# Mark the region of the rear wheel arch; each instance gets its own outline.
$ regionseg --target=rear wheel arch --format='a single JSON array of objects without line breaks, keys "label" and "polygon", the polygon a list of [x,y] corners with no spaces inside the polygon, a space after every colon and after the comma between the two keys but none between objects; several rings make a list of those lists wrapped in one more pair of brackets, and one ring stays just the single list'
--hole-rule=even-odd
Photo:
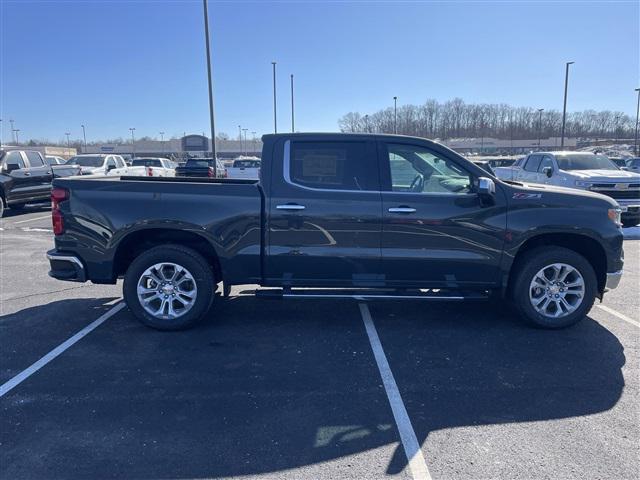
[{"label": "rear wheel arch", "polygon": [[131,264],[138,256],[152,248],[160,246],[177,245],[190,248],[204,257],[213,271],[216,282],[222,281],[224,276],[219,257],[214,246],[207,238],[194,232],[174,229],[150,228],[130,233],[119,241],[114,257],[113,266],[113,273],[116,278],[124,275]]},{"label": "rear wheel arch", "polygon": [[606,283],[607,263],[606,253],[604,249],[598,241],[584,234],[562,233],[545,233],[527,239],[518,249],[510,268],[507,283],[507,294],[511,293],[516,275],[515,274],[521,266],[523,259],[526,259],[526,254],[531,251],[540,247],[562,247],[573,251],[583,256],[592,266],[596,275],[598,285],[597,292],[603,292]]}]

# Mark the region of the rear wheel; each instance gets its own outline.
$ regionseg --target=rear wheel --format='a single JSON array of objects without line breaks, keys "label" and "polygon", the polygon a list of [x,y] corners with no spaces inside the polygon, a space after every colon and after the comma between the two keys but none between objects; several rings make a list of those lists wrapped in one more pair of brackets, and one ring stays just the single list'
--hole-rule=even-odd
[{"label": "rear wheel", "polygon": [[137,257],[132,263],[126,272],[123,289],[124,297],[128,307],[141,322],[153,328],[163,330],[178,330],[188,328],[200,320],[210,308],[214,298],[215,281],[213,273],[206,260],[194,250],[176,245],[166,245],[153,248]]},{"label": "rear wheel", "polygon": [[571,250],[559,247],[544,247],[527,252],[523,258],[519,259],[512,294],[515,305],[521,315],[530,323],[536,326],[546,328],[563,328],[574,324],[584,318],[593,305],[597,292],[597,280],[593,267],[583,256]]},{"label": "rear wheel", "polygon": [[5,202],[4,198],[0,196],[0,218],[2,218],[4,214],[5,208]]}]

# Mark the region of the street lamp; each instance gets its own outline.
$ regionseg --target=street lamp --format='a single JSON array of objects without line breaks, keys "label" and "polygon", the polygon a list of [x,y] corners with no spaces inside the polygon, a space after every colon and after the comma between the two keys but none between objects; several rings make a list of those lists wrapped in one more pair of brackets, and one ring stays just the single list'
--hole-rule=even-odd
[{"label": "street lamp", "polygon": [[253,131],[252,132],[252,141],[253,151],[254,155],[256,151],[256,136],[255,136],[257,132]]},{"label": "street lamp", "polygon": [[393,97],[394,103],[394,134],[397,134],[397,96],[395,96]]},{"label": "street lamp", "polygon": [[239,136],[240,148],[240,155],[242,155],[244,149],[242,137],[242,130],[241,125],[238,125]]},{"label": "street lamp", "polygon": [[541,144],[541,138],[542,118],[542,112],[545,110],[541,108],[537,110],[539,114],[538,136],[538,150],[540,150]]},{"label": "street lamp", "polygon": [[206,53],[207,59],[208,90],[209,102],[210,123],[211,141],[211,146],[212,156],[214,160],[213,164],[214,172],[214,178],[217,178],[216,145],[215,131],[214,114],[213,86],[212,81],[212,73],[210,49],[210,41],[208,21],[208,0],[203,0],[205,32]]},{"label": "street lamp", "polygon": [[134,134],[135,128],[133,127],[129,128],[129,129],[131,133],[132,143],[132,158],[135,158],[135,143]]},{"label": "street lamp", "polygon": [[567,95],[568,88],[569,66],[576,62],[567,62],[566,65],[565,79],[564,96],[563,116],[562,119],[561,142],[561,150],[565,149],[564,148],[565,127],[566,117]]},{"label": "street lamp", "polygon": [[290,75],[291,89],[291,130],[293,134],[295,130],[294,124],[295,126],[294,117],[294,75],[292,74]]},{"label": "street lamp", "polygon": [[20,131],[20,129],[13,129],[12,131],[14,132],[15,136],[15,141],[16,145],[19,145],[19,139],[18,134]]},{"label": "street lamp", "polygon": [[162,136],[161,137],[162,153],[164,154],[165,152],[164,135],[164,133],[166,132],[162,131],[158,133]]},{"label": "street lamp", "polygon": [[246,133],[248,130],[247,128],[243,128],[242,130],[244,133],[244,151],[245,156],[248,155],[248,151],[247,142]]},{"label": "street lamp", "polygon": [[[8,121],[10,122],[11,132],[11,141],[12,143],[16,140],[13,139],[15,138],[14,135],[15,130],[14,127],[14,121],[15,120],[11,119]],[[15,143],[17,143],[16,141]]]},{"label": "street lamp", "polygon": [[614,119],[614,144],[617,143],[618,124],[620,116],[615,116]]},{"label": "street lamp", "polygon": [[82,153],[88,153],[86,152],[87,148],[87,142],[86,137],[85,124],[81,125],[83,133],[84,145],[84,150],[86,150]]},{"label": "street lamp", "polygon": [[272,60],[273,74],[273,103],[274,125],[274,133],[277,133],[277,117],[276,96],[276,62]]},{"label": "street lamp", "polygon": [[638,132],[640,116],[640,88],[636,88],[635,91],[638,92],[637,108],[636,121],[635,130],[634,151],[636,156],[639,156],[638,143]]}]

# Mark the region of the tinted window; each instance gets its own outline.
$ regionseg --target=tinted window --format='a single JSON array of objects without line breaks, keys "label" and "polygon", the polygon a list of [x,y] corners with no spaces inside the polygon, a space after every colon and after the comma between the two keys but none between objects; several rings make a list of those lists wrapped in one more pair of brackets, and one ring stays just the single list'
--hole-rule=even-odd
[{"label": "tinted window", "polygon": [[422,147],[396,144],[391,144],[387,146],[391,180],[391,190],[401,192],[426,193],[469,193],[471,189],[471,177],[467,172],[455,163],[441,157]]},{"label": "tinted window", "polygon": [[551,167],[553,170],[553,162],[550,156],[544,156],[540,164],[539,168],[539,172],[542,172],[545,167]]},{"label": "tinted window", "polygon": [[540,165],[542,159],[542,155],[530,155],[528,158],[524,167],[524,170],[531,172],[537,172]]},{"label": "tinted window", "polygon": [[4,164],[13,166],[18,165],[19,169],[25,168],[25,164],[21,154],[19,151],[11,151],[6,153],[4,157]]},{"label": "tinted window", "polygon": [[297,184],[313,188],[340,190],[378,190],[377,179],[370,172],[377,172],[376,159],[374,154],[367,154],[367,144],[362,142],[293,142],[291,146],[289,172],[291,181]]},{"label": "tinted window", "polygon": [[160,160],[156,159],[136,159],[132,161],[132,166],[137,167],[135,166],[154,167],[162,167],[162,163]]},{"label": "tinted window", "polygon": [[86,156],[82,157],[78,156],[77,157],[73,157],[67,161],[67,164],[74,165],[89,167],[98,167],[102,166],[104,162],[104,158],[100,156]]},{"label": "tinted window", "polygon": [[205,159],[204,160],[200,159],[202,160],[187,160],[186,164],[184,165],[187,167],[208,168],[209,166],[213,166],[213,164],[209,162],[209,161]]},{"label": "tinted window", "polygon": [[33,151],[26,151],[25,153],[28,159],[29,163],[31,167],[40,167],[44,165],[42,158],[40,154],[40,153]]}]

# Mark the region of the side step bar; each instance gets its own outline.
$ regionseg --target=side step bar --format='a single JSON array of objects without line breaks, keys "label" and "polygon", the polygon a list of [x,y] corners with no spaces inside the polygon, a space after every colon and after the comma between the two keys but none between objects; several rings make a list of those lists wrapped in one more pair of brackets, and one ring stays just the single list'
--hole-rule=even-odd
[{"label": "side step bar", "polygon": [[364,289],[360,290],[324,289],[290,289],[286,288],[282,289],[259,289],[254,292],[257,297],[280,299],[291,298],[314,299],[345,299],[368,300],[388,300],[409,299],[441,301],[487,300],[488,296],[487,292],[447,290],[441,289],[400,290]]}]

